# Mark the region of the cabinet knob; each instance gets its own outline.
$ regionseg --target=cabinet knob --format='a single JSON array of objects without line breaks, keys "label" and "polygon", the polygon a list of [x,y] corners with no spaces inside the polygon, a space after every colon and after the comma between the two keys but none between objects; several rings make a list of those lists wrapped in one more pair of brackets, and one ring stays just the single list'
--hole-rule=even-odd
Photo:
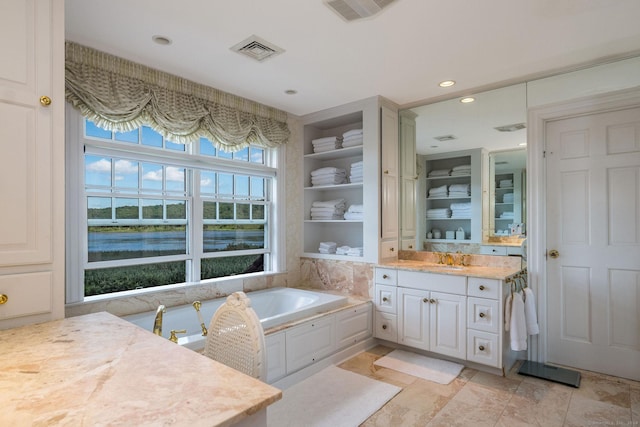
[{"label": "cabinet knob", "polygon": [[382,173],[386,174],[389,174],[389,170],[386,170]]},{"label": "cabinet knob", "polygon": [[429,303],[429,299],[427,298],[423,298],[423,303]]},{"label": "cabinet knob", "polygon": [[484,351],[485,349],[486,348],[482,345],[481,345],[478,347],[479,351]]},{"label": "cabinet knob", "polygon": [[42,106],[49,106],[52,102],[51,98],[47,96],[41,96],[40,98],[40,102]]},{"label": "cabinet knob", "polygon": [[8,300],[8,296],[4,294],[0,294],[0,305],[5,304]]},{"label": "cabinet knob", "polygon": [[395,248],[391,247],[389,250],[392,252],[396,251],[395,250]]},{"label": "cabinet knob", "polygon": [[383,324],[382,327],[383,330],[386,330],[387,329],[387,325],[385,324]]},{"label": "cabinet knob", "polygon": [[413,249],[413,245],[409,245],[409,249]]},{"label": "cabinet knob", "polygon": [[485,313],[481,312],[480,314],[479,312],[479,317],[482,318],[486,317],[485,316]]},{"label": "cabinet knob", "polygon": [[382,300],[383,302],[387,302],[390,300],[386,297],[383,297]]},{"label": "cabinet knob", "polygon": [[483,291],[484,289],[485,291],[485,286],[484,285],[480,285],[479,288],[479,290]]},{"label": "cabinet knob", "polygon": [[383,279],[387,279],[390,277],[388,275],[384,274],[383,273],[383,277],[382,275]]},{"label": "cabinet knob", "polygon": [[430,303],[434,304],[437,303],[437,300],[432,298],[431,300],[430,298]]}]

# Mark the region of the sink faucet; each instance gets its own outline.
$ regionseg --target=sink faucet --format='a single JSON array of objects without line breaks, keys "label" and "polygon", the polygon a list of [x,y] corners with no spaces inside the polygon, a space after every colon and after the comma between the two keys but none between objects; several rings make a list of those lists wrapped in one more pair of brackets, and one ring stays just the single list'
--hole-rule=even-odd
[{"label": "sink faucet", "polygon": [[154,323],[153,329],[153,333],[159,336],[162,336],[162,327],[163,315],[166,311],[166,310],[165,306],[161,304],[157,307]]},{"label": "sink faucet", "polygon": [[449,266],[453,266],[454,264],[454,260],[453,256],[449,253],[448,252],[445,254],[446,264]]}]

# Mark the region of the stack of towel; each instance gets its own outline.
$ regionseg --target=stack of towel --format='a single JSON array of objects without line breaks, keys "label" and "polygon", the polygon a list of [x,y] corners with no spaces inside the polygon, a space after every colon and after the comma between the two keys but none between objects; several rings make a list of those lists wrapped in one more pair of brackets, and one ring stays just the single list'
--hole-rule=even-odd
[{"label": "stack of towel", "polygon": [[363,129],[353,129],[343,133],[342,139],[343,138],[342,146],[346,148],[346,147],[350,147],[363,145]]},{"label": "stack of towel", "polygon": [[336,253],[337,245],[335,242],[320,242],[318,250],[320,254],[334,254]]},{"label": "stack of towel", "polygon": [[505,300],[505,311],[504,315],[505,323],[504,330],[510,333],[510,337],[511,349],[515,351],[522,351],[527,350],[527,339],[528,335],[537,335],[539,332],[539,326],[537,320],[535,301],[535,297],[530,288],[526,287],[521,291],[514,293],[510,293]]},{"label": "stack of towel", "polygon": [[345,219],[344,215],[345,211],[346,203],[345,199],[334,199],[336,200],[322,201],[313,201],[311,208],[311,220],[341,220]]},{"label": "stack of towel", "polygon": [[428,209],[426,213],[427,219],[437,219],[450,218],[452,214],[452,210],[448,208],[435,208],[433,209]]},{"label": "stack of towel", "polygon": [[471,218],[471,203],[451,203],[451,218],[463,219],[467,219]]},{"label": "stack of towel", "polygon": [[503,203],[513,203],[514,201],[514,194],[512,193],[505,193],[503,196]]},{"label": "stack of towel", "polygon": [[470,196],[470,184],[453,184],[449,186],[448,193],[449,198],[465,198]]},{"label": "stack of towel", "polygon": [[503,219],[514,219],[514,212],[512,211],[505,211],[500,214],[500,218]]},{"label": "stack of towel", "polygon": [[467,165],[463,165],[455,166],[451,171],[450,175],[453,176],[461,176],[470,175],[471,173],[471,165],[469,164]]},{"label": "stack of towel", "polygon": [[328,137],[320,138],[312,140],[312,144],[314,153],[330,151],[337,149],[342,148],[342,137],[330,136],[332,137]]},{"label": "stack of towel", "polygon": [[430,188],[428,192],[428,197],[431,198],[435,198],[448,197],[448,190],[446,185],[442,185],[442,186]]},{"label": "stack of towel", "polygon": [[507,180],[500,180],[498,184],[498,187],[501,188],[508,188],[513,187],[513,180],[509,179],[505,179]]},{"label": "stack of towel", "polygon": [[362,257],[363,255],[363,248],[361,247],[360,247],[341,246],[337,248],[336,253],[338,255],[357,256]]},{"label": "stack of towel", "polygon": [[352,204],[354,205],[350,205],[347,211],[344,215],[344,219],[347,220],[363,220],[364,212],[363,205],[359,204]]},{"label": "stack of towel", "polygon": [[451,172],[449,169],[441,169],[437,170],[433,170],[429,172],[427,176],[431,178],[432,177],[442,177],[449,176]]},{"label": "stack of towel", "polygon": [[363,161],[359,161],[351,164],[350,169],[349,182],[354,183],[362,183],[363,181]]},{"label": "stack of towel", "polygon": [[322,167],[324,168],[317,169],[311,172],[311,180],[312,186],[344,184],[346,181],[346,172],[343,168],[329,167]]}]

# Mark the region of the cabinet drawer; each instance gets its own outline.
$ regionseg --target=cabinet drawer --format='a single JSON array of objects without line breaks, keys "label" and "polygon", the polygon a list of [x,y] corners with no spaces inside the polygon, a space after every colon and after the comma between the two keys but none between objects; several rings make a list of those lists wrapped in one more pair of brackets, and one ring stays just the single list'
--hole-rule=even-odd
[{"label": "cabinet drawer", "polygon": [[474,277],[468,277],[468,296],[473,296],[483,298],[499,299],[501,291],[501,281],[496,279],[489,279]]},{"label": "cabinet drawer", "polygon": [[471,330],[467,330],[467,360],[494,367],[499,368],[501,363],[500,356],[500,349],[498,343],[498,335],[486,332]]},{"label": "cabinet drawer", "polygon": [[372,309],[371,304],[367,303],[366,305],[344,310],[336,313],[336,340],[338,349],[357,343],[371,336],[372,332]]},{"label": "cabinet drawer", "polygon": [[410,250],[414,251],[418,249],[417,248],[416,242],[414,238],[409,238],[411,239],[405,239],[401,240],[401,249],[404,250]]},{"label": "cabinet drawer", "polygon": [[375,283],[379,284],[395,286],[397,285],[397,270],[392,269],[380,268],[375,268]]},{"label": "cabinet drawer", "polygon": [[396,315],[378,312],[376,310],[375,315],[375,319],[374,336],[377,338],[393,342],[397,342],[398,338],[397,321],[397,317]]},{"label": "cabinet drawer", "polygon": [[466,276],[461,276],[441,274],[402,270],[398,270],[398,286],[415,289],[449,293],[462,295],[466,295],[466,286],[467,280]]},{"label": "cabinet drawer", "polygon": [[51,272],[41,272],[37,273],[29,273],[0,276],[0,293],[5,295],[9,298],[5,304],[0,305],[0,320],[32,315],[47,313],[51,312],[52,308],[52,288],[53,278]]},{"label": "cabinet drawer", "polygon": [[495,333],[499,333],[500,317],[499,301],[497,300],[471,297],[467,298],[467,326],[472,329]]},{"label": "cabinet drawer", "polygon": [[375,298],[376,310],[387,313],[393,314],[397,314],[397,305],[396,300],[397,296],[396,292],[398,287],[385,285],[375,284]]},{"label": "cabinet drawer", "polygon": [[480,254],[487,255],[507,255],[507,248],[504,246],[489,246],[483,245],[480,249]]}]

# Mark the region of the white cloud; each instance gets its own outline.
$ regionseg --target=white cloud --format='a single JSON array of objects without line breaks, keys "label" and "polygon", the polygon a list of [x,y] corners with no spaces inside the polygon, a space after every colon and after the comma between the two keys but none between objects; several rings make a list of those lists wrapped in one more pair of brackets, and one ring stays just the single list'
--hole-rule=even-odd
[{"label": "white cloud", "polygon": [[184,182],[184,169],[170,166],[166,168],[167,180],[170,181]]},{"label": "white cloud", "polygon": [[87,171],[91,172],[106,173],[110,173],[111,169],[111,162],[104,158],[92,163],[86,165],[86,167]]},{"label": "white cloud", "polygon": [[115,162],[115,169],[116,173],[131,174],[136,173],[137,175],[138,169],[138,163],[127,160],[120,159]]}]

